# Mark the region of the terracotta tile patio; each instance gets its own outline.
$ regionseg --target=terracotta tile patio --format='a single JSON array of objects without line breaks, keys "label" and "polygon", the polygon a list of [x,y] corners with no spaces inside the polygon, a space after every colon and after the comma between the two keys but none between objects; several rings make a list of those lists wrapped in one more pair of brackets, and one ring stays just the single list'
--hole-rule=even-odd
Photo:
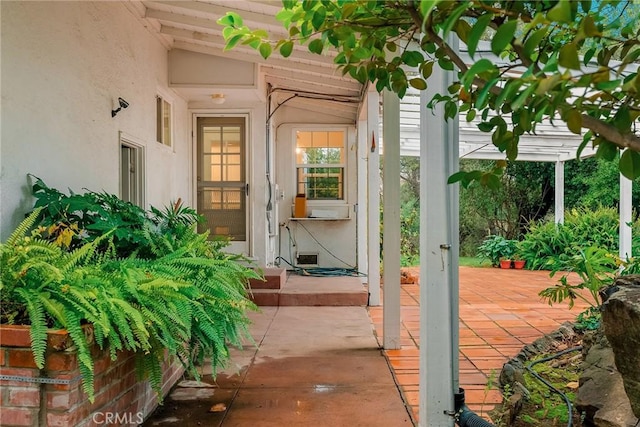
[{"label": "terracotta tile patio", "polygon": [[[501,401],[501,395],[496,386],[488,388],[489,381],[495,384],[504,362],[513,357],[526,345],[545,334],[552,332],[564,321],[573,321],[578,314],[588,306],[579,300],[571,311],[565,303],[550,306],[537,295],[539,291],[556,283],[561,274],[551,278],[547,271],[505,270],[494,268],[480,268],[460,267],[460,317],[460,351],[459,355],[461,387],[465,389],[467,405],[478,414],[488,417],[486,413]],[[406,284],[401,286],[401,349],[385,351],[406,404],[411,408],[414,421],[418,421],[419,391],[419,284]],[[382,344],[382,323],[383,307],[369,307],[379,344]],[[408,269],[414,276],[419,277],[419,267]]]}]

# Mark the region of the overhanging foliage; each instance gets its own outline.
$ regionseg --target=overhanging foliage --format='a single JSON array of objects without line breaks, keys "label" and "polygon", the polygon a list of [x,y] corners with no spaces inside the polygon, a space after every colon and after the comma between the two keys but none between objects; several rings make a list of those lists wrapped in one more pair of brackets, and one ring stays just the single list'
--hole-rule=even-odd
[{"label": "overhanging foliage", "polygon": [[[550,119],[563,121],[570,131],[583,136],[583,143],[578,153],[590,143],[597,148],[597,156],[618,162],[621,173],[632,179],[640,176],[640,137],[636,131],[640,110],[640,80],[637,73],[637,61],[640,56],[639,31],[635,18],[639,7],[628,1],[489,1],[401,0],[397,1],[337,0],[283,0],[283,10],[275,17],[288,29],[289,38],[271,41],[266,31],[248,29],[238,14],[230,12],[219,20],[229,50],[240,43],[254,47],[266,59],[276,50],[285,58],[295,53],[296,43],[305,44],[311,52],[321,54],[330,48],[339,51],[334,61],[342,71],[362,83],[370,82],[379,91],[392,90],[402,97],[410,86],[420,90],[426,89],[434,66],[457,72],[457,79],[445,93],[436,94],[429,106],[443,103],[445,118],[450,119],[462,112],[469,122],[480,116],[479,131],[491,133],[492,142],[510,161],[517,158],[519,137],[526,133],[535,133],[537,124]],[[450,182],[460,181],[464,184],[476,179],[495,183],[490,174],[462,172],[451,176]],[[477,50],[481,40],[489,40],[494,59],[480,57]],[[464,61],[454,43],[455,38],[466,44],[471,61]],[[504,163],[498,163],[496,171],[504,167]]]}]

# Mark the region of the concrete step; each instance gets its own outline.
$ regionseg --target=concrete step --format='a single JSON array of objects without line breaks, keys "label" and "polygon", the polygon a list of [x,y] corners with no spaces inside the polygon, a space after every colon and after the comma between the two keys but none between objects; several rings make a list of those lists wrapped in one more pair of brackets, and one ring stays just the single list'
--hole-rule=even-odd
[{"label": "concrete step", "polygon": [[337,277],[323,277],[301,276],[290,274],[281,289],[252,289],[251,299],[259,306],[366,306],[368,302],[368,291],[358,277],[341,276]]},{"label": "concrete step", "polygon": [[287,278],[287,273],[286,269],[282,268],[264,268],[261,272],[264,276],[265,280],[263,282],[262,280],[250,279],[250,286],[252,290],[263,289],[281,289],[282,285],[286,282]]}]

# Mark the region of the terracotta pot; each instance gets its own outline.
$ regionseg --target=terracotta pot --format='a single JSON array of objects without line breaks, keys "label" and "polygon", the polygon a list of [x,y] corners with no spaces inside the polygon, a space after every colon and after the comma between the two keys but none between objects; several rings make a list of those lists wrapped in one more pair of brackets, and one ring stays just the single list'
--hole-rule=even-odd
[{"label": "terracotta pot", "polygon": [[513,262],[515,270],[516,269],[523,269],[525,265],[526,260],[514,260]]},{"label": "terracotta pot", "polygon": [[512,261],[510,260],[500,260],[500,268],[505,269],[510,269],[511,267]]}]

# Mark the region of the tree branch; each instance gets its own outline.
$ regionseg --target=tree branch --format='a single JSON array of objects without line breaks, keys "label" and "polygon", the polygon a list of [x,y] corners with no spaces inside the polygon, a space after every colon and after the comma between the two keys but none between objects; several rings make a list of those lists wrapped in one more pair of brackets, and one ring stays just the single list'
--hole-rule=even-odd
[{"label": "tree branch", "polygon": [[607,140],[621,148],[628,148],[634,151],[640,152],[640,138],[638,135],[631,133],[623,133],[613,126],[609,124],[590,116],[582,114],[582,127],[589,129]]}]

